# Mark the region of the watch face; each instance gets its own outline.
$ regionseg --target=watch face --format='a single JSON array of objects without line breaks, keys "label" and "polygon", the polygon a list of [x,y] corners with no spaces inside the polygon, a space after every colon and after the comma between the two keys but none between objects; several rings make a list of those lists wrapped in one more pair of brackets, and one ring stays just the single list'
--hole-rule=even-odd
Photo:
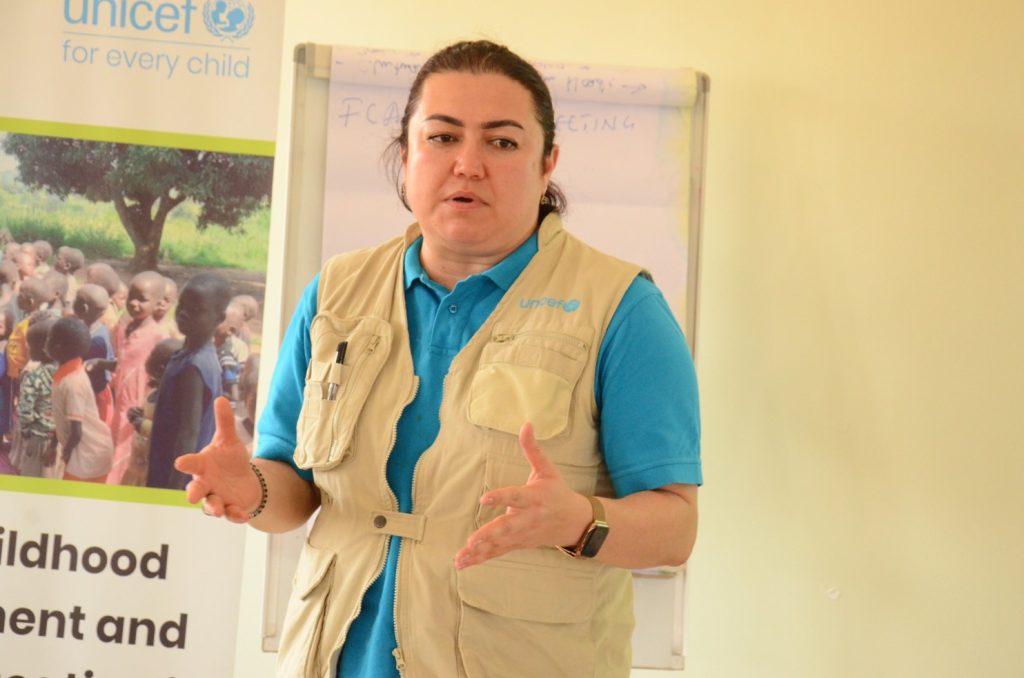
[{"label": "watch face", "polygon": [[580,551],[580,556],[587,558],[592,558],[597,555],[607,536],[609,527],[596,524],[587,536],[584,544]]}]

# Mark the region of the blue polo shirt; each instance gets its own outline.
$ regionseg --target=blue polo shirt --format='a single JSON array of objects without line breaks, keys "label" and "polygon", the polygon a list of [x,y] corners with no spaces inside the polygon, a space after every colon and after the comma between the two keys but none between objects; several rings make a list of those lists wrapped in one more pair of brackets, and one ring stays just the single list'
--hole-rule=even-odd
[{"label": "blue polo shirt", "polygon": [[[601,415],[601,448],[618,497],[675,483],[701,484],[699,411],[695,373],[685,340],[662,294],[651,282],[639,277],[630,286],[614,314],[599,351],[595,380],[595,396]],[[437,437],[443,381],[453,358],[467,344],[538,250],[536,233],[510,255],[491,269],[459,281],[451,291],[430,279],[420,264],[421,238],[408,247],[404,262],[405,297],[414,370],[421,383],[416,396],[399,418],[396,442],[385,472],[403,513],[412,510],[412,475],[417,460]],[[269,399],[258,422],[257,456],[291,463],[306,371],[311,353],[309,327],[317,311],[318,276],[307,286],[285,335],[274,372]],[[391,537],[385,570],[365,593],[360,614],[352,624],[345,643],[339,675],[345,678],[399,677],[391,651],[396,647],[393,608],[399,537]],[[312,481],[312,472],[296,469],[301,476]]]}]

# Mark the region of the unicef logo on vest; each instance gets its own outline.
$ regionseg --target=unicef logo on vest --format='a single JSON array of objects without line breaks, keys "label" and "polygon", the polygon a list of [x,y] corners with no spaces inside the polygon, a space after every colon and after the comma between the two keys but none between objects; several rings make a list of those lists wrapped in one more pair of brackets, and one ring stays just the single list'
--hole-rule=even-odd
[{"label": "unicef logo on vest", "polygon": [[249,33],[254,23],[255,13],[252,3],[239,0],[207,0],[203,8],[203,17],[206,28],[213,36],[225,40],[233,41],[243,37]]},{"label": "unicef logo on vest", "polygon": [[578,299],[571,299],[567,300],[548,297],[544,297],[539,299],[520,299],[520,307],[527,310],[539,308],[559,308],[567,313],[572,313],[579,309],[582,302]]}]

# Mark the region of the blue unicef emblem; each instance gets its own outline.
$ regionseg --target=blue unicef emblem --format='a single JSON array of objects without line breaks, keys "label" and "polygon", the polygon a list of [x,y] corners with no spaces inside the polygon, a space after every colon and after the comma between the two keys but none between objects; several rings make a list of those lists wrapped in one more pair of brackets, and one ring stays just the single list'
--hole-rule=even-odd
[{"label": "blue unicef emblem", "polygon": [[203,9],[203,17],[206,28],[212,35],[223,40],[235,40],[243,37],[250,32],[254,22],[255,12],[252,3],[241,0],[206,0]]},{"label": "blue unicef emblem", "polygon": [[573,299],[565,300],[547,296],[537,299],[521,299],[519,306],[524,309],[530,310],[531,309],[550,308],[554,309],[558,308],[567,313],[572,313],[578,310],[581,306],[581,301],[578,299]]}]

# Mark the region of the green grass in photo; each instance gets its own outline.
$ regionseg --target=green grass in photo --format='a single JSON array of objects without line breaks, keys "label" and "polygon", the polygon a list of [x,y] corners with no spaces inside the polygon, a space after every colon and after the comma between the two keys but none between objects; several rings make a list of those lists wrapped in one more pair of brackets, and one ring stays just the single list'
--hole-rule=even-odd
[{"label": "green grass in photo", "polygon": [[[13,172],[0,173],[0,228],[8,228],[17,242],[46,240],[55,248],[65,245],[81,249],[87,260],[108,259],[130,259],[135,251],[111,203],[94,203],[75,195],[61,199],[41,191],[28,191],[13,178]],[[200,207],[189,200],[172,210],[167,219],[161,244],[160,260],[165,263],[185,266],[233,268],[265,273],[268,253],[270,211],[268,206],[258,209],[230,231],[213,224],[200,232],[196,227]]]}]

